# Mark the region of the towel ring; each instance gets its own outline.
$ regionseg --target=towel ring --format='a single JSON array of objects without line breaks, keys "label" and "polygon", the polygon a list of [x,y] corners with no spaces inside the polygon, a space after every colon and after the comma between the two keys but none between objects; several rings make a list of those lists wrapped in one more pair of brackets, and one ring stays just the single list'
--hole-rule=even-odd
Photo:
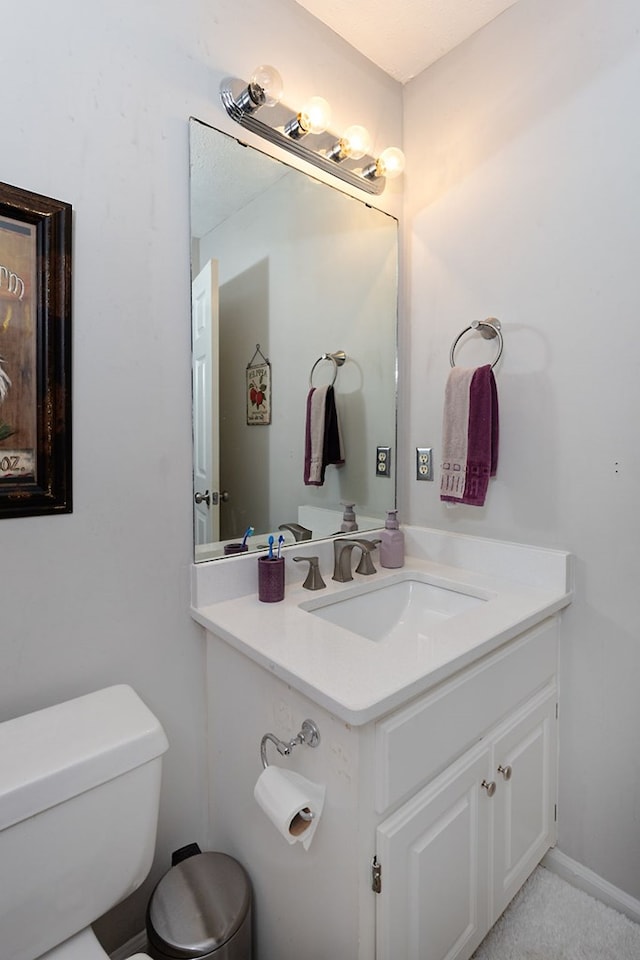
[{"label": "towel ring", "polygon": [[486,320],[480,321],[474,321],[468,326],[457,336],[452,345],[450,351],[450,366],[455,368],[455,362],[454,358],[455,350],[459,342],[464,335],[473,330],[477,330],[486,339],[498,338],[498,352],[496,357],[491,366],[492,369],[496,366],[502,354],[504,345],[500,321],[496,318],[487,318]]},{"label": "towel ring", "polygon": [[339,367],[343,365],[346,359],[346,355],[344,351],[338,351],[334,353],[323,353],[313,365],[310,372],[309,381],[310,388],[313,386],[313,374],[318,364],[323,361],[328,360],[332,362],[334,366],[333,378],[331,382],[331,387],[335,384],[337,377]]}]

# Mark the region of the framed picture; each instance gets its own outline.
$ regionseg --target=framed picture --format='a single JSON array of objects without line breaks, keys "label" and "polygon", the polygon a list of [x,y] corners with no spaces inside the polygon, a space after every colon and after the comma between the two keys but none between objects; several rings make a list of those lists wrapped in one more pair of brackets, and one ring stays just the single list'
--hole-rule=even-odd
[{"label": "framed picture", "polygon": [[246,368],[246,391],[247,425],[267,425],[271,423],[271,366],[269,361],[262,353],[257,343],[255,353]]},{"label": "framed picture", "polygon": [[71,431],[71,253],[72,209],[69,204],[0,183],[0,518],[72,512]]}]

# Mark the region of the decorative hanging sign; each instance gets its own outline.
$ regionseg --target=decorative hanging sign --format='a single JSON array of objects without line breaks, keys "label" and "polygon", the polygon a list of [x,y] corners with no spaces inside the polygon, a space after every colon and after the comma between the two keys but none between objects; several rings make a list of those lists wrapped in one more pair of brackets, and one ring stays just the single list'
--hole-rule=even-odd
[{"label": "decorative hanging sign", "polygon": [[271,366],[269,361],[262,353],[258,342],[253,356],[246,367],[246,389],[247,425],[267,425],[271,423]]}]

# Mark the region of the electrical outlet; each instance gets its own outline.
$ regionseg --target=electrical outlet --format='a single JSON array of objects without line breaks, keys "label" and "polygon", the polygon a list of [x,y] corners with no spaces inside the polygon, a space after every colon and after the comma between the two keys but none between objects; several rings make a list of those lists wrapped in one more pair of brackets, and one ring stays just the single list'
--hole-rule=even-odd
[{"label": "electrical outlet", "polygon": [[432,448],[427,447],[416,448],[416,479],[422,481],[430,481],[434,480],[433,469]]},{"label": "electrical outlet", "polygon": [[376,476],[389,477],[391,476],[391,448],[388,446],[378,446],[376,453]]}]

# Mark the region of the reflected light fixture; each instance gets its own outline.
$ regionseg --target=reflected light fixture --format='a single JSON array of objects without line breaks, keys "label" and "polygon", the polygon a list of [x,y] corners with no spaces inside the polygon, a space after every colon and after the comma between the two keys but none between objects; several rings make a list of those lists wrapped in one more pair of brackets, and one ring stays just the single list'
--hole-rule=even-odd
[{"label": "reflected light fixture", "polygon": [[[236,78],[228,78],[221,83],[221,99],[227,113],[233,120],[272,143],[313,164],[328,173],[371,194],[380,194],[384,189],[386,180],[401,174],[404,168],[404,156],[398,148],[389,147],[376,156],[371,155],[371,141],[367,129],[357,124],[348,127],[340,137],[329,132],[331,112],[329,104],[321,97],[312,97],[296,112],[282,104],[283,84],[280,75],[274,67],[263,64],[254,70],[248,83]],[[275,107],[273,124],[255,115],[264,107]]]}]

